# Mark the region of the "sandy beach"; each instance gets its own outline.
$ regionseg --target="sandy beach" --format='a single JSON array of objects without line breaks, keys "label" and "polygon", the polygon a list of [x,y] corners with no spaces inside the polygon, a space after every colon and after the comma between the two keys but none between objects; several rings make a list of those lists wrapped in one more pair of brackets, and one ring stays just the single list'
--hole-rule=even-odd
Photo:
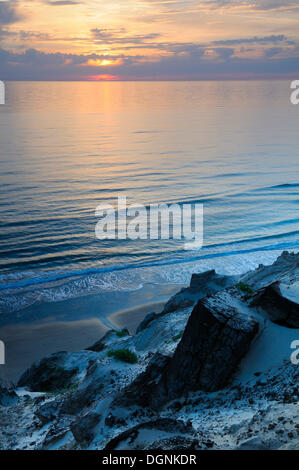
[{"label": "sandy beach", "polygon": [[49,354],[59,351],[71,352],[87,348],[100,339],[108,329],[113,328],[117,329],[127,327],[132,335],[134,334],[137,326],[149,312],[160,312],[163,306],[170,296],[179,290],[180,286],[167,286],[159,291],[159,298],[154,296],[152,287],[148,287],[137,292],[115,293],[104,296],[100,295],[81,297],[61,302],[47,303],[39,305],[34,305],[19,312],[17,318],[12,317],[11,321],[0,327],[0,339],[5,342],[6,364],[0,367],[0,377],[6,381],[16,382],[22,373],[35,361],[40,359]]}]

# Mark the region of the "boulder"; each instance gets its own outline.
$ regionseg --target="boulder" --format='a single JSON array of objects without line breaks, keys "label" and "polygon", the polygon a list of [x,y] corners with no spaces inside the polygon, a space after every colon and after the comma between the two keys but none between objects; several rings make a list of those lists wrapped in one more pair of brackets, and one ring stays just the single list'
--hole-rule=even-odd
[{"label": "boulder", "polygon": [[76,441],[81,444],[85,444],[89,445],[95,436],[95,432],[94,429],[100,421],[102,415],[92,411],[81,417],[80,417],[71,424],[70,428],[73,435]]},{"label": "boulder", "polygon": [[183,289],[172,297],[169,300],[165,305],[162,313],[164,314],[192,306],[199,300],[207,295],[211,295],[232,285],[236,280],[235,276],[218,275],[215,270],[211,270],[201,273],[196,273],[192,275],[190,285],[189,287]]},{"label": "boulder", "polygon": [[250,316],[240,308],[236,308],[237,303],[228,292],[222,292],[213,296],[200,300],[193,310],[189,319],[182,338],[173,356],[163,371],[162,376],[151,397],[151,407],[156,408],[168,400],[184,395],[189,391],[202,390],[209,392],[218,390],[226,385],[240,362],[249,349],[251,342],[258,330],[258,324],[254,318]]},{"label": "boulder", "polygon": [[113,402],[114,405],[125,407],[132,405],[148,406],[154,389],[165,367],[169,360],[169,357],[159,353],[155,353],[148,365],[145,371],[138,375],[135,380],[121,391],[119,395],[117,395]]},{"label": "boulder", "polygon": [[279,282],[275,282],[261,289],[260,289],[250,305],[253,306],[262,308],[267,314],[271,321],[279,325],[291,328],[299,328],[299,305],[295,295],[296,289],[297,287],[299,291],[298,283],[289,286]]},{"label": "boulder", "polygon": [[61,406],[60,400],[55,400],[45,403],[38,408],[35,413],[37,417],[38,417],[40,421],[42,426],[55,420],[58,418]]},{"label": "boulder", "polygon": [[104,449],[105,450],[111,450],[144,449],[151,448],[151,441],[156,443],[156,441],[166,437],[170,438],[176,436],[181,438],[185,436],[188,437],[196,435],[194,429],[191,423],[185,423],[182,421],[169,418],[158,418],[158,419],[139,424],[119,434],[108,442]]},{"label": "boulder", "polygon": [[67,356],[67,352],[59,352],[48,356],[41,360],[36,362],[28,369],[25,372],[18,381],[18,387],[28,387],[32,392],[43,391],[47,392],[58,391],[67,388],[72,385],[74,376],[78,373],[79,369],[76,367],[72,367],[68,368],[65,364],[65,360]]},{"label": "boulder", "polygon": [[151,325],[153,321],[167,314],[193,306],[197,303],[199,299],[203,298],[208,295],[211,295],[217,292],[233,285],[237,281],[237,276],[232,276],[218,275],[215,270],[210,270],[205,272],[192,275],[190,285],[189,287],[181,289],[178,293],[172,296],[165,305],[161,313],[151,313],[147,315],[137,328],[136,333],[139,333]]},{"label": "boulder", "polygon": [[0,380],[0,405],[3,406],[8,406],[14,403],[18,398],[16,394],[13,389],[10,388],[5,385]]},{"label": "boulder", "polygon": [[140,324],[138,326],[136,330],[136,334],[137,334],[144,330],[151,322],[157,318],[159,318],[159,314],[154,313],[156,312],[152,312],[148,314],[147,314]]},{"label": "boulder", "polygon": [[100,379],[94,379],[88,384],[83,384],[79,389],[74,391],[70,395],[66,396],[61,405],[61,413],[72,415],[75,415],[79,413],[85,408],[91,405],[98,397],[102,392],[103,386]]}]

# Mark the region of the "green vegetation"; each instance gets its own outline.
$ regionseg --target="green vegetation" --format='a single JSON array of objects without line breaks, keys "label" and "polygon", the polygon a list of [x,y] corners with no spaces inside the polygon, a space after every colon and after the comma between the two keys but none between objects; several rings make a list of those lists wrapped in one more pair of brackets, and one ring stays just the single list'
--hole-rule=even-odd
[{"label": "green vegetation", "polygon": [[175,342],[180,339],[183,335],[183,331],[182,331],[176,335],[172,338],[174,342]]},{"label": "green vegetation", "polygon": [[177,342],[183,335],[183,332],[185,331],[182,331],[176,335],[169,340],[166,341],[166,344],[169,344],[173,342]]},{"label": "green vegetation", "polygon": [[125,347],[124,349],[113,349],[108,351],[107,354],[108,357],[112,357],[115,359],[120,361],[129,363],[134,364],[138,362],[138,358],[136,354]]},{"label": "green vegetation", "polygon": [[124,329],[116,331],[116,335],[120,338],[127,336],[128,336],[129,333],[128,332],[126,329]]},{"label": "green vegetation", "polygon": [[235,287],[242,292],[252,294],[253,292],[252,288],[247,284],[242,282],[239,282]]}]

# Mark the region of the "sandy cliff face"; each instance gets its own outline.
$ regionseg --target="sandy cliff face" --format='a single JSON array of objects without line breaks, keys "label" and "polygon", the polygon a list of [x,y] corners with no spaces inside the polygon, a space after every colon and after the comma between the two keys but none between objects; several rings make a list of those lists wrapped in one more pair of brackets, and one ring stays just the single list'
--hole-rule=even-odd
[{"label": "sandy cliff face", "polygon": [[297,283],[299,279],[299,254],[283,253],[272,266],[262,266],[238,278],[219,276],[213,271],[192,277],[190,287],[181,291],[168,302],[162,312],[152,315],[137,329],[138,333],[130,337],[127,331],[109,333],[88,350],[71,353],[60,353],[46,357],[25,372],[15,390],[0,389],[1,409],[0,447],[6,449],[72,449],[77,448],[106,449],[176,449],[199,448],[232,449],[265,449],[299,448],[298,390],[299,366],[290,361],[292,341],[299,340]]}]

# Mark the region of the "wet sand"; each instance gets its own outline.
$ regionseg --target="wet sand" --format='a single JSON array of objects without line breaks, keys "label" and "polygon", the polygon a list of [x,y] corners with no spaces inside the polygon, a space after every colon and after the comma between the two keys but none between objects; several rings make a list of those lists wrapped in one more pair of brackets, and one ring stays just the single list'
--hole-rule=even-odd
[{"label": "wet sand", "polygon": [[0,366],[0,377],[6,381],[11,381],[15,382],[20,376],[34,361],[47,355],[48,354],[60,351],[74,351],[86,348],[102,337],[108,329],[99,319],[94,319],[70,322],[54,322],[46,324],[25,324],[11,325],[1,328],[1,337],[5,344],[5,360],[6,364]]},{"label": "wet sand", "polygon": [[156,302],[136,307],[131,309],[123,310],[117,312],[109,316],[109,320],[119,328],[127,327],[131,334],[135,334],[136,328],[148,313],[154,312],[158,312],[162,311],[165,302],[161,302]]},{"label": "wet sand", "polygon": [[5,324],[0,327],[0,339],[5,343],[6,365],[0,365],[0,379],[16,382],[20,376],[33,362],[42,358],[49,354],[59,351],[66,351],[71,352],[84,349],[100,339],[109,328],[120,328],[127,327],[131,334],[135,333],[136,328],[148,313],[161,311],[165,303],[171,295],[179,290],[178,286],[167,287],[156,299],[152,290],[148,288],[142,292],[128,293],[115,293],[107,297],[101,296],[88,296],[61,302],[55,302],[29,307]]}]

